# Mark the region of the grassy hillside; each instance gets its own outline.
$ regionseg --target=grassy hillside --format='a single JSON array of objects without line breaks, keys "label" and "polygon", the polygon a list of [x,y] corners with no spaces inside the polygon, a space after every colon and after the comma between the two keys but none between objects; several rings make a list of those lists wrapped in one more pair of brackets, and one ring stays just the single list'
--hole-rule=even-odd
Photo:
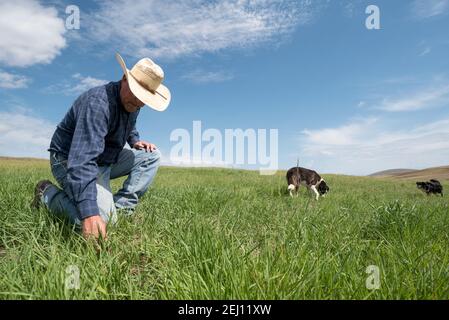
[{"label": "grassy hillside", "polygon": [[413,172],[411,171],[416,171],[418,170],[408,169],[391,169],[387,170],[381,171],[368,175],[371,177],[378,177],[393,176],[399,174]]},{"label": "grassy hillside", "polygon": [[418,170],[396,169],[379,172],[372,175],[373,177],[390,178],[401,180],[415,181],[427,181],[431,179],[437,179],[441,181],[449,181],[449,166],[441,166],[443,167],[426,168],[428,169]]},{"label": "grassy hillside", "polygon": [[[449,299],[449,277],[449,224],[448,201],[446,197],[426,196],[410,181],[394,181],[362,177],[326,176],[332,193],[316,202],[303,190],[299,197],[291,198],[287,195],[284,175],[260,176],[255,172],[219,169],[197,169],[161,168],[154,185],[142,200],[135,215],[130,217],[121,217],[116,225],[109,228],[109,239],[98,252],[63,222],[53,218],[44,210],[32,211],[28,207],[37,180],[51,177],[47,162],[30,162],[1,160],[0,168],[0,299],[228,299]],[[375,290],[366,289],[367,269],[372,264],[380,269],[380,288]],[[65,286],[69,273],[75,267],[80,271],[80,289],[71,289]],[[113,189],[118,190],[121,180],[113,182]]]}]

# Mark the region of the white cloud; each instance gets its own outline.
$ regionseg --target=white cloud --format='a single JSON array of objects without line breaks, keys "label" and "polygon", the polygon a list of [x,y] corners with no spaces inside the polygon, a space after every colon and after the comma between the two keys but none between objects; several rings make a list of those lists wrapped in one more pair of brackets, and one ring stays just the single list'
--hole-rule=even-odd
[{"label": "white cloud", "polygon": [[17,0],[13,1],[0,1],[0,63],[9,66],[13,66],[24,67],[39,63],[50,63],[60,52],[66,45],[66,41],[64,37],[65,30],[64,21],[58,17],[56,8],[50,7],[45,7],[35,0]]},{"label": "white cloud", "polygon": [[70,96],[74,95],[78,95],[94,87],[100,86],[109,82],[108,80],[99,79],[89,76],[84,76],[79,73],[72,75],[72,81],[65,81],[60,84],[52,85],[44,89],[44,92],[48,93],[57,94],[62,93]]},{"label": "white cloud", "polygon": [[439,85],[438,87],[432,88],[428,88],[417,93],[410,94],[404,97],[398,98],[385,98],[382,102],[377,108],[385,111],[394,112],[414,111],[424,109],[441,106],[445,106],[449,101],[449,85]]},{"label": "white cloud", "polygon": [[416,77],[412,76],[401,76],[397,77],[394,77],[388,78],[382,81],[383,84],[387,84],[389,88],[392,85],[398,86],[399,85],[405,85],[407,84],[416,83],[417,81]]},{"label": "white cloud", "polygon": [[449,0],[414,0],[412,4],[412,9],[415,16],[420,19],[423,19],[432,17],[447,13],[449,6]]},{"label": "white cloud", "polygon": [[80,74],[77,73],[72,76],[75,80],[77,82],[74,86],[66,88],[66,93],[69,94],[80,94],[94,87],[100,86],[109,82],[108,80],[99,79],[95,78],[89,76],[85,77]]},{"label": "white cloud", "polygon": [[222,82],[230,80],[234,78],[234,76],[232,73],[223,71],[212,71],[194,70],[183,76],[182,75],[182,79],[201,84],[206,83],[213,83]]},{"label": "white cloud", "polygon": [[420,56],[424,56],[430,53],[431,51],[431,47],[427,47],[423,49],[423,51],[418,55]]},{"label": "white cloud", "polygon": [[317,169],[324,172],[364,175],[382,170],[396,168],[421,168],[437,166],[448,164],[449,160],[449,119],[434,122],[414,128],[394,129],[385,129],[379,119],[366,119],[352,122],[342,127],[305,130],[300,137],[301,158],[303,162],[314,161]]},{"label": "white cloud", "polygon": [[168,59],[219,51],[224,49],[250,47],[263,43],[270,42],[278,43],[286,36],[292,33],[297,25],[309,22],[313,16],[312,2],[308,0],[297,1],[291,0],[278,1],[274,0],[230,0],[226,1],[184,0],[179,1],[147,0],[116,0],[101,2],[99,11],[92,14],[86,21],[90,30],[89,34],[93,41],[107,42],[109,46],[113,43],[129,55],[137,57],[145,56]]},{"label": "white cloud", "polygon": [[357,14],[361,14],[364,13],[366,7],[366,3],[365,6],[363,0],[352,0],[350,1],[340,1],[336,2],[343,8],[343,13],[346,17],[351,18],[355,17]]},{"label": "white cloud", "polygon": [[0,68],[0,88],[11,89],[27,88],[29,83],[31,82],[31,79],[25,76],[14,74],[13,74],[3,71]]},{"label": "white cloud", "polygon": [[34,116],[28,111],[20,107],[11,112],[0,112],[0,156],[26,157],[48,158],[48,154],[47,150],[50,144],[51,138],[56,126],[46,120]]},{"label": "white cloud", "polygon": [[322,129],[318,131],[312,130],[312,131],[307,129],[303,131],[303,133],[311,143],[318,144],[322,144],[324,143],[328,145],[338,146],[351,145],[358,142],[356,141],[364,131],[366,127],[378,121],[374,118],[370,118],[356,123],[352,123],[338,128],[330,128]]}]

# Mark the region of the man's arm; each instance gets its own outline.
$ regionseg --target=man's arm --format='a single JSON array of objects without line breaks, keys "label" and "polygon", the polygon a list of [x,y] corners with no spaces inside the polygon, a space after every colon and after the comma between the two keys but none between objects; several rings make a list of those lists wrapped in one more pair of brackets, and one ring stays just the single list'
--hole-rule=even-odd
[{"label": "man's arm", "polygon": [[133,128],[131,131],[127,139],[127,141],[131,148],[140,149],[144,149],[148,152],[149,151],[151,152],[158,148],[153,144],[149,143],[145,141],[141,141],[140,138],[138,131],[136,130],[135,123],[134,124]]},{"label": "man's arm", "polygon": [[[108,131],[108,118],[107,109],[99,106],[107,102],[87,96],[85,100],[80,100],[78,103],[82,104],[78,110],[76,125],[69,153],[68,160],[67,183],[77,207],[80,219],[83,220],[83,232],[85,220],[90,221],[96,220],[99,224],[98,218],[102,221],[101,217],[99,217],[99,209],[97,203],[97,195],[96,182],[98,173],[97,158],[103,151],[105,146],[105,137]],[[95,235],[95,229],[91,234]],[[103,226],[99,226],[100,231]],[[95,218],[89,219],[91,217]]]},{"label": "man's arm", "polygon": [[148,153],[148,151],[152,152],[158,148],[153,144],[143,141],[140,140],[139,135],[136,129],[134,128],[131,132],[129,137],[127,141],[131,148],[138,149],[145,149]]},{"label": "man's arm", "polygon": [[140,136],[137,130],[136,131],[135,123],[134,126],[129,135],[127,139],[127,141],[130,147],[133,148],[135,143],[138,143],[136,142],[140,141]]},{"label": "man's arm", "polygon": [[84,237],[88,239],[92,237],[92,238],[97,239],[101,235],[103,239],[107,238],[106,228],[106,224],[103,220],[100,215],[95,215],[84,219],[82,223],[82,233]]}]

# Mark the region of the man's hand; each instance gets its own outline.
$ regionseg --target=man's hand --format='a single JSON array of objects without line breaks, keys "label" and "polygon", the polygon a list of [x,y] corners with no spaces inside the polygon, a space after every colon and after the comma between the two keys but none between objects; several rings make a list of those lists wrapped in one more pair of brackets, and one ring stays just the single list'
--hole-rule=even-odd
[{"label": "man's hand", "polygon": [[146,152],[150,151],[151,152],[152,152],[158,148],[153,144],[145,141],[137,141],[133,146],[133,148],[140,150],[141,149],[145,149]]},{"label": "man's hand", "polygon": [[102,216],[96,215],[98,216],[91,216],[87,218],[82,221],[82,234],[85,239],[89,239],[91,238],[98,239],[100,235],[105,241],[107,237],[106,228],[106,224],[101,217]]}]

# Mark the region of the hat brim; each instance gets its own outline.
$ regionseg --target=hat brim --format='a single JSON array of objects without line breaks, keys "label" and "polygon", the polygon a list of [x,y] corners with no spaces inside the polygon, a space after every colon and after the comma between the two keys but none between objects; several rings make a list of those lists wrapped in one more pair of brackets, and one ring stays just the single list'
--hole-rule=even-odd
[{"label": "hat brim", "polygon": [[129,86],[132,93],[141,101],[151,108],[158,111],[164,111],[168,106],[171,100],[171,94],[168,88],[161,84],[154,93],[148,90],[139,84],[135,79],[127,68],[125,63],[123,59],[120,54],[116,53],[116,58],[120,65],[128,81]]}]

